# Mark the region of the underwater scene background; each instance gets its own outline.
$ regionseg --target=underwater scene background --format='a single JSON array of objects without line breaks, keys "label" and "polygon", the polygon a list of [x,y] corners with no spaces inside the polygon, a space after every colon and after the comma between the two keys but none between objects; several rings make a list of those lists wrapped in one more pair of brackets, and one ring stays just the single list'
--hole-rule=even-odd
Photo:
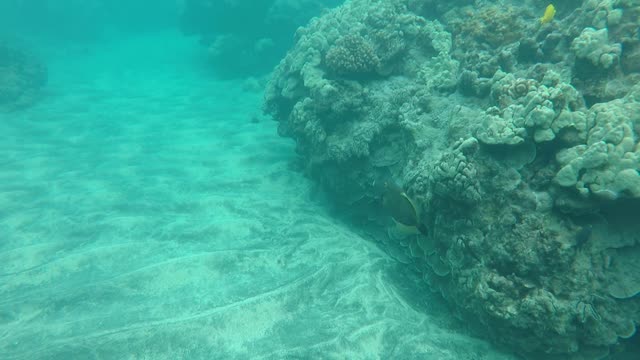
[{"label": "underwater scene background", "polygon": [[537,1],[427,0],[3,0],[0,4],[0,359],[640,359],[640,182],[640,0]]}]

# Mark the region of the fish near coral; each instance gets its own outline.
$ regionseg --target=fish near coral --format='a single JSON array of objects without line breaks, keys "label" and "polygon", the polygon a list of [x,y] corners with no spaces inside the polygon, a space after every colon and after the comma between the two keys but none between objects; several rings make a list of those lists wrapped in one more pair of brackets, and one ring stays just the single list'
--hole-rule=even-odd
[{"label": "fish near coral", "polygon": [[555,7],[553,4],[549,4],[546,8],[544,13],[540,20],[539,20],[542,25],[546,24],[552,21],[554,18],[556,11]]},{"label": "fish near coral", "polygon": [[382,196],[382,205],[392,218],[397,227],[402,233],[409,234],[416,234],[421,233],[426,234],[426,230],[420,222],[418,209],[404,191],[403,189],[391,181],[385,181]]}]

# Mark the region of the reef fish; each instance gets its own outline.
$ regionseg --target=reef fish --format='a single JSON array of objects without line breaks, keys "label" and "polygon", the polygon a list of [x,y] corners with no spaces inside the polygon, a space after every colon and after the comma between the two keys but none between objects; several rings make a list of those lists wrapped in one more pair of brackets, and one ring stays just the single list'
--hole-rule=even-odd
[{"label": "reef fish", "polygon": [[542,25],[546,24],[552,21],[555,15],[556,11],[555,7],[553,4],[549,4],[546,8],[544,13],[540,20],[539,20]]},{"label": "reef fish", "polygon": [[411,199],[407,195],[401,187],[390,181],[385,181],[382,196],[382,205],[392,218],[400,230],[404,233],[411,233],[416,234],[421,232],[425,233],[424,225],[420,224],[419,215],[417,208]]}]

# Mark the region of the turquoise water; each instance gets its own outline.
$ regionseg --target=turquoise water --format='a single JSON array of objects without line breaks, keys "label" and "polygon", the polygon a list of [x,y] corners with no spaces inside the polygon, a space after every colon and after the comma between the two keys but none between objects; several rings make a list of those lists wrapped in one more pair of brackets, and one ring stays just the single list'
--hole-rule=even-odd
[{"label": "turquoise water", "polygon": [[28,109],[0,114],[0,236],[0,359],[192,359],[300,358],[509,359],[484,342],[467,336],[443,304],[410,269],[387,256],[367,237],[328,213],[327,207],[313,196],[313,184],[297,170],[293,142],[277,136],[276,123],[259,117],[262,91],[244,80],[217,81],[207,68],[196,40],[171,30],[104,39],[83,46],[54,44],[39,47],[49,69],[49,82],[42,100]]}]

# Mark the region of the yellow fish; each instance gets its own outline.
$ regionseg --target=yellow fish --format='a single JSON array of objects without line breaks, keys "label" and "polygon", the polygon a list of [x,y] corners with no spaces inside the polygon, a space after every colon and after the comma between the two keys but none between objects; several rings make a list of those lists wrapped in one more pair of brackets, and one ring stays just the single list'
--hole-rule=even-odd
[{"label": "yellow fish", "polygon": [[540,19],[540,23],[543,25],[548,23],[552,21],[555,15],[556,11],[555,7],[553,4],[549,4],[546,8],[544,14]]}]

